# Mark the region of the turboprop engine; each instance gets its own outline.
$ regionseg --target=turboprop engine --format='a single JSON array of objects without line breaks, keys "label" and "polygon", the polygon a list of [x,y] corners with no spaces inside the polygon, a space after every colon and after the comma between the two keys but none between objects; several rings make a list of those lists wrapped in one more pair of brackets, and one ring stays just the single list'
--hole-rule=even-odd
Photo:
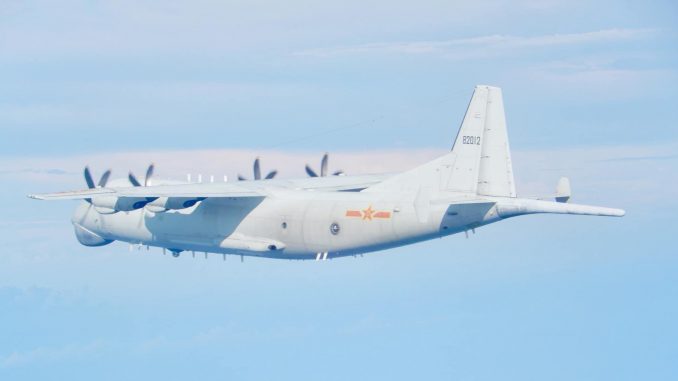
[{"label": "turboprop engine", "polygon": [[[113,214],[122,211],[131,211],[142,208],[151,200],[143,197],[135,198],[120,198],[113,196],[103,196],[97,196],[85,200],[93,206],[98,213],[103,214]],[[105,171],[98,183],[95,184],[89,167],[84,168],[84,174],[85,180],[89,189],[102,188],[107,186],[111,175],[111,170]],[[114,180],[113,185],[116,182],[120,182],[122,180]]]},{"label": "turboprop engine", "polygon": [[[130,205],[136,209],[143,207],[147,210],[154,213],[162,213],[171,210],[178,210],[192,207],[199,202],[204,200],[205,198],[169,197],[160,197],[158,198],[146,198],[138,200],[135,199]],[[143,186],[149,186],[151,183],[151,178],[154,172],[154,164],[150,164],[147,170],[143,185],[138,181],[134,175],[130,172],[129,177],[130,182],[136,187]]]},{"label": "turboprop engine", "polygon": [[[144,208],[150,212],[159,213],[165,212],[169,210],[177,210],[189,208],[206,198],[166,197],[127,197],[121,198],[114,196],[101,195],[85,200],[94,207],[99,214],[113,214],[119,212],[128,212]],[[154,172],[154,165],[150,164],[147,170],[143,183],[140,182],[133,173],[129,172],[128,179],[129,183],[121,179],[111,181],[111,185],[124,187],[130,184],[135,187],[147,186],[151,186],[151,179]],[[85,181],[90,189],[107,187],[109,180],[112,171],[106,170],[96,185],[93,179],[90,171],[87,166],[84,171]]]},{"label": "turboprop engine", "polygon": [[120,198],[113,196],[98,196],[91,199],[91,203],[95,208],[96,211],[102,214],[113,214],[121,211],[126,212],[133,211],[145,207],[149,202],[147,198]]}]

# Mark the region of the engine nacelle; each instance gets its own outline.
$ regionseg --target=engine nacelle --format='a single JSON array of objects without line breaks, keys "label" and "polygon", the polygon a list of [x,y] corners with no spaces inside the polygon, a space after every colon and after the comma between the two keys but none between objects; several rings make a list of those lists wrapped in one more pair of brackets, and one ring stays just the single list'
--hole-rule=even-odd
[{"label": "engine nacelle", "polygon": [[161,213],[170,210],[177,210],[189,208],[194,206],[199,202],[204,200],[204,197],[197,198],[193,197],[161,197],[145,205],[146,209],[152,212],[157,213]]},{"label": "engine nacelle", "polygon": [[99,196],[92,199],[92,204],[99,213],[104,214],[112,214],[121,211],[126,211],[126,212],[140,209],[147,205],[149,201],[143,197],[127,197],[121,198],[114,196]]}]

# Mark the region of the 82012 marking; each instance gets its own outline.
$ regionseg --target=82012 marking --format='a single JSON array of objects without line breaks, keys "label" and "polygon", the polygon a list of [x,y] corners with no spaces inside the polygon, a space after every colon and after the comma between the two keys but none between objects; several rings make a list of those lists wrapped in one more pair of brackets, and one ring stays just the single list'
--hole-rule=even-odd
[{"label": "82012 marking", "polygon": [[462,144],[479,145],[481,140],[480,136],[462,136]]}]

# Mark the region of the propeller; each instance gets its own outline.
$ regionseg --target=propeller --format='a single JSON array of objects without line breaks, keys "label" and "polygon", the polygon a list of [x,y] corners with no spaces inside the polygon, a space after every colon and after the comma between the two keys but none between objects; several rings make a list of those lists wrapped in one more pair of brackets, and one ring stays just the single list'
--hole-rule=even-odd
[{"label": "propeller", "polygon": [[[321,161],[321,168],[320,175],[315,171],[307,164],[305,167],[306,173],[311,177],[324,177],[328,176],[328,153],[325,153]],[[332,173],[333,176],[343,175],[344,173],[341,169]]]},{"label": "propeller", "polygon": [[[257,157],[254,162],[253,168],[254,180],[262,180],[260,164],[260,159]],[[271,170],[264,178],[265,179],[271,179],[275,177],[279,171],[275,170]],[[238,180],[241,181],[248,180],[247,178],[239,174],[238,176]]]},{"label": "propeller", "polygon": [[[149,186],[151,185],[151,181],[150,181],[153,175],[154,171],[154,164],[150,164],[148,168],[147,169],[144,180],[143,186]],[[134,174],[130,171],[128,178],[130,182],[133,186],[138,187],[143,185],[138,181],[138,180]]]},{"label": "propeller", "polygon": [[[102,188],[105,187],[110,177],[111,173],[110,169],[105,171],[100,178],[99,182],[95,184],[92,176],[91,171],[87,165],[84,170],[84,177],[87,185],[89,189],[94,189],[98,187]],[[91,204],[92,200],[89,198],[84,200]]]},{"label": "propeller", "polygon": [[111,174],[111,170],[108,170],[103,173],[99,181],[96,185],[94,181],[90,170],[89,167],[85,167],[84,172],[84,174],[85,180],[89,189],[93,189],[99,187],[105,187]]},{"label": "propeller", "polygon": [[[144,179],[143,186],[146,187],[151,185],[151,179],[154,173],[155,166],[152,162],[148,167]],[[142,186],[142,185],[133,173],[130,171],[128,175],[128,178],[130,182],[134,187],[138,187]],[[147,204],[154,201],[158,199],[158,197],[146,197],[146,201],[135,204],[135,207],[142,208]]]}]

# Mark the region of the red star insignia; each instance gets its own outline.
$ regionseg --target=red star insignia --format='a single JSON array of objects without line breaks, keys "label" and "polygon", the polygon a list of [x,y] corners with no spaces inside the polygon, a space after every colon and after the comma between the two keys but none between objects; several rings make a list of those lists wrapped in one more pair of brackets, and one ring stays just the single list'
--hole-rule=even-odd
[{"label": "red star insignia", "polygon": [[374,212],[374,209],[373,211],[370,205],[367,209],[362,210],[362,215],[363,213],[362,219],[365,220],[372,220]]}]

